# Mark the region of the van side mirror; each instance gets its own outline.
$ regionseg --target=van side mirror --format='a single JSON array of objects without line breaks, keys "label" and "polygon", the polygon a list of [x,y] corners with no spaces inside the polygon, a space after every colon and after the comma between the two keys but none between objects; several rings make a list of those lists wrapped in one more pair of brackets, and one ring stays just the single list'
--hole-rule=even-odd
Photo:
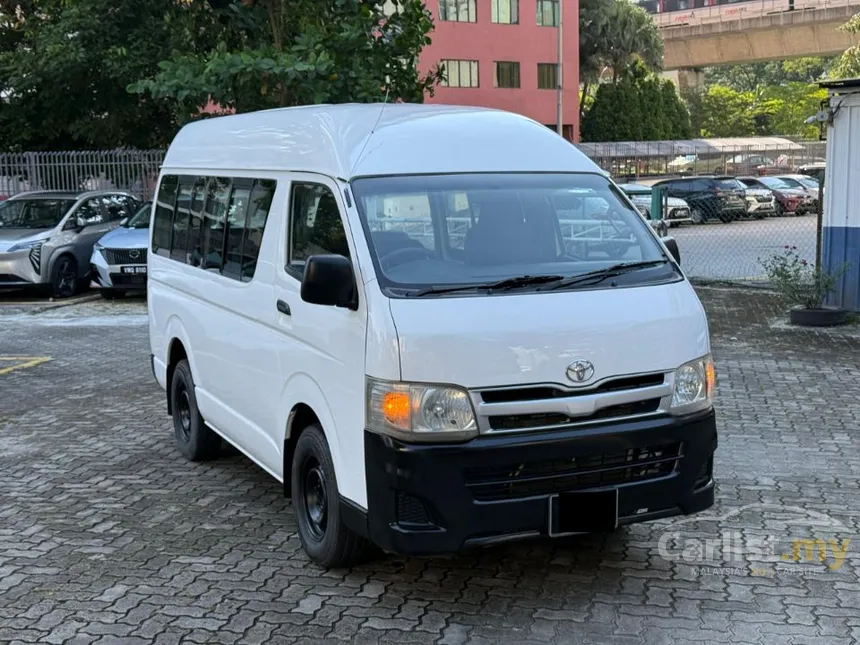
[{"label": "van side mirror", "polygon": [[329,306],[342,307],[357,310],[358,306],[355,281],[355,277],[350,260],[341,255],[315,255],[309,257],[305,264],[301,287],[301,299],[308,303]]},{"label": "van side mirror", "polygon": [[678,247],[677,242],[674,237],[665,237],[660,239],[677,263],[679,266],[681,263],[681,259],[680,252]]}]

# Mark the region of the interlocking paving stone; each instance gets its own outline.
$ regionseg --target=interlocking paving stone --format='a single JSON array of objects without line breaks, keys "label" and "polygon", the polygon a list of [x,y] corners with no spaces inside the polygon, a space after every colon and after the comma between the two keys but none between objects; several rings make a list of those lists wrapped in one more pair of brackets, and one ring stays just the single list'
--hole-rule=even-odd
[{"label": "interlocking paving stone", "polygon": [[[324,572],[310,564],[300,548],[290,505],[277,483],[242,455],[233,454],[208,464],[188,464],[175,452],[163,396],[149,372],[145,301],[131,299],[117,303],[88,302],[21,316],[0,315],[0,355],[51,355],[51,362],[0,376],[0,643],[98,644],[257,643],[293,645],[300,643],[578,643],[670,645],[677,643],[852,643],[860,640],[860,551],[850,546],[842,568],[813,575],[753,576],[749,571],[709,574],[661,557],[656,544],[673,519],[625,527],[614,534],[515,544],[438,558],[386,557],[348,571]],[[767,292],[699,287],[708,314],[718,377],[717,404],[720,444],[716,457],[717,503],[712,513],[720,515],[748,504],[786,505],[824,514],[843,523],[854,536],[860,519],[860,329],[800,330],[784,326],[780,307]],[[742,512],[724,521],[726,526],[750,535],[786,532],[786,517]],[[704,521],[697,531],[710,535],[725,525]]]}]

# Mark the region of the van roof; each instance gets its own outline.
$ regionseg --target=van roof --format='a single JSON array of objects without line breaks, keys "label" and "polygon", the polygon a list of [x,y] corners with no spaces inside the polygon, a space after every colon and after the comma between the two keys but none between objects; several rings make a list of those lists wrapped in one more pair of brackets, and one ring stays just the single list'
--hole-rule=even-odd
[{"label": "van roof", "polygon": [[546,126],[518,114],[486,108],[398,103],[378,104],[321,105],[283,108],[202,119],[184,126],[172,141],[163,163],[163,168],[192,168],[222,170],[307,171],[345,179],[363,176],[398,174],[519,171],[526,172],[603,172],[587,156]]}]

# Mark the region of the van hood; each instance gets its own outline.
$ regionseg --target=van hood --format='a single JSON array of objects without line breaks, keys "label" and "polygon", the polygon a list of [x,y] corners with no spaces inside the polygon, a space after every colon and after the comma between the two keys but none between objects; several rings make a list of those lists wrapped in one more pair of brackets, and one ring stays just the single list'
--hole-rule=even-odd
[{"label": "van hood", "polygon": [[125,249],[137,248],[142,249],[148,247],[149,237],[149,229],[135,229],[123,227],[119,227],[107,233],[98,240],[98,244],[106,248]]},{"label": "van hood", "polygon": [[708,330],[704,310],[688,281],[660,285],[515,295],[405,299],[390,299],[390,306],[398,337],[402,380],[455,384],[469,389],[529,384],[569,384],[565,369],[575,360],[589,360],[595,368],[592,383],[611,376],[670,370],[709,352]]}]

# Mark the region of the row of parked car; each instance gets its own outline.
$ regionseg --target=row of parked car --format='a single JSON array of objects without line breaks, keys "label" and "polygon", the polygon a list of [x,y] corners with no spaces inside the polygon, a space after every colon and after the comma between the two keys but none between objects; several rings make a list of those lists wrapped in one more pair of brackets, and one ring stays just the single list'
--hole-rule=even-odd
[{"label": "row of parked car", "polygon": [[100,190],[80,192],[54,191],[34,191],[19,194],[0,202],[0,288],[41,287],[49,289],[54,297],[63,298],[72,296],[89,286],[98,287],[104,297],[113,298],[128,291],[146,289],[148,232],[151,202],[142,202],[130,192],[118,190]]},{"label": "row of parked car", "polygon": [[[759,219],[792,215],[804,215],[817,212],[820,195],[818,179],[802,174],[786,174],[769,176],[739,176],[721,175],[665,178],[648,182],[627,183],[620,186],[624,190],[644,216],[649,219],[662,219],[670,226],[683,223],[701,224],[712,220],[726,223],[741,219]],[[661,187],[667,197],[661,217],[651,218],[652,192],[655,187]]]}]

